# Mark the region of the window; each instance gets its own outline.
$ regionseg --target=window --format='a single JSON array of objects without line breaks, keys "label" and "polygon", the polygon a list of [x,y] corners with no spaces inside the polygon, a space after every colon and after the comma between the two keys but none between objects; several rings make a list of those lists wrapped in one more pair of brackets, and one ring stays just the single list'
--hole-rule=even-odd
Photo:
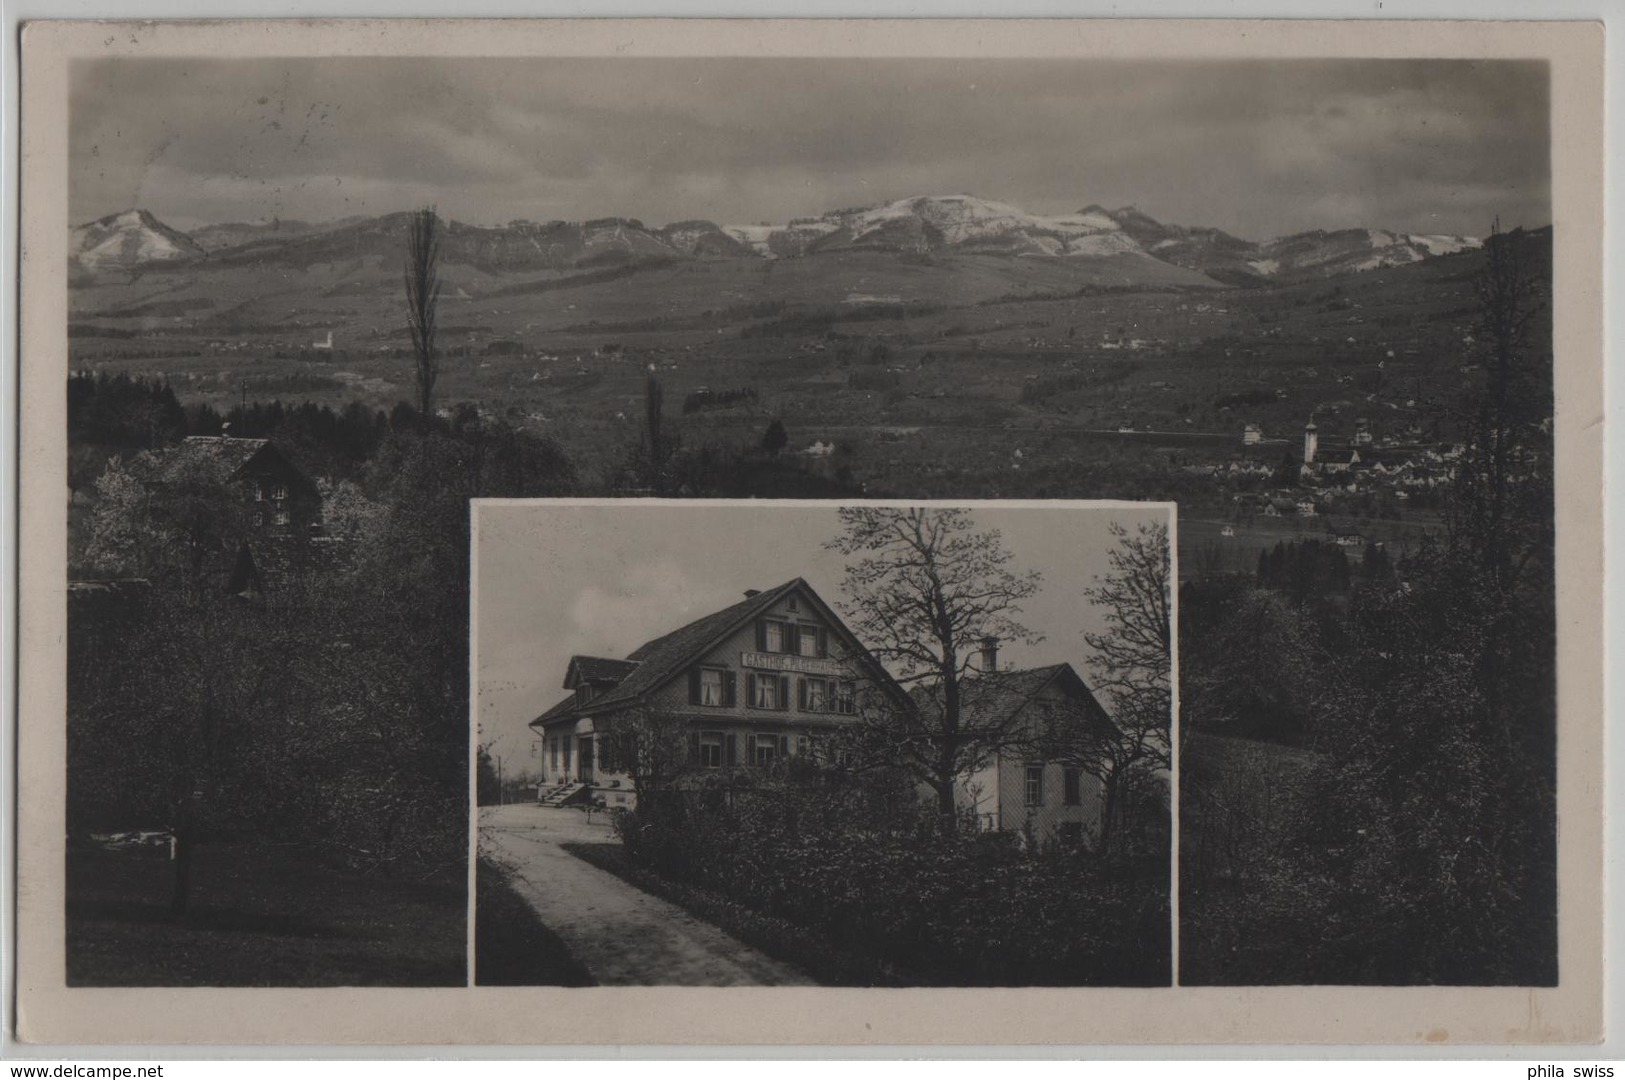
[{"label": "window", "polygon": [[736,673],[724,668],[694,668],[689,670],[688,704],[718,707],[733,707],[736,703]]},{"label": "window", "polygon": [[852,715],[856,713],[855,692],[855,685],[851,682],[847,681],[838,683],[836,702],[836,711],[843,714]]},{"label": "window", "polygon": [[1043,767],[1039,765],[1028,765],[1025,770],[1025,805],[1030,806],[1037,806],[1043,803]]},{"label": "window", "polygon": [[799,704],[802,711],[825,712],[831,709],[830,682],[822,678],[807,678],[802,681],[802,699]]},{"label": "window", "polygon": [[701,687],[700,704],[710,706],[721,706],[723,702],[723,671],[715,669],[701,669]]},{"label": "window", "polygon": [[264,513],[257,510],[253,516],[253,524],[256,528],[264,526]]},{"label": "window", "polygon": [[787,651],[787,628],[786,623],[770,620],[764,623],[763,651],[771,653],[782,653]]},{"label": "window", "polygon": [[265,487],[263,483],[255,483],[255,502],[261,502],[265,501]]},{"label": "window", "polygon": [[820,647],[823,639],[818,626],[809,624],[800,624],[798,636],[798,652],[801,657],[819,657],[823,651]]},{"label": "window", "polygon": [[780,681],[777,677],[765,675],[756,675],[753,680],[755,689],[755,695],[751,705],[759,709],[771,709],[776,710],[784,707],[780,695],[781,688]]},{"label": "window", "polygon": [[700,765],[704,768],[712,769],[721,768],[723,761],[723,735],[719,732],[705,732],[700,735]]},{"label": "window", "polygon": [[553,736],[548,739],[549,749],[550,771],[556,773],[559,768],[559,741],[557,736]]},{"label": "window", "polygon": [[288,489],[286,483],[279,483],[274,486],[273,493],[273,498],[278,501],[286,500],[288,496]]},{"label": "window", "polygon": [[288,511],[279,509],[275,513],[275,524],[281,526],[285,526],[289,524],[291,519]]},{"label": "window", "polygon": [[796,755],[799,757],[806,757],[810,755],[811,749],[811,738],[807,735],[798,735],[796,738]]},{"label": "window", "polygon": [[790,596],[787,600],[786,607],[791,612],[798,612],[798,599],[794,596]]},{"label": "window", "polygon": [[1063,803],[1068,806],[1076,806],[1081,805],[1081,783],[1080,770],[1075,767],[1065,767],[1062,772],[1063,786]]},{"label": "window", "polygon": [[752,763],[758,767],[767,767],[772,765],[777,756],[779,745],[779,737],[774,735],[759,735],[754,736],[752,750]]}]

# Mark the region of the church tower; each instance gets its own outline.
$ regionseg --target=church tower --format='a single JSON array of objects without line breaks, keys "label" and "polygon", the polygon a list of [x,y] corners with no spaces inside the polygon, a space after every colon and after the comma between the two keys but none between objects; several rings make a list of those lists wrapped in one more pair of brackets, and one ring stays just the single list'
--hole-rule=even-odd
[{"label": "church tower", "polygon": [[1318,449],[1318,430],[1312,419],[1306,425],[1304,431],[1303,454],[1303,462],[1305,466],[1314,466]]}]

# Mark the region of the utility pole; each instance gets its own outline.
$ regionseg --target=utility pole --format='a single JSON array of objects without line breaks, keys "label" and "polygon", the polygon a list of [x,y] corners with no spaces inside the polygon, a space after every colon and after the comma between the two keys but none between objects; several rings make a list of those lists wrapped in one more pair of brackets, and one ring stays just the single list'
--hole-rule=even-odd
[{"label": "utility pole", "polygon": [[501,755],[497,755],[495,759],[498,783],[499,806],[505,805],[505,795],[503,775],[503,764]]}]

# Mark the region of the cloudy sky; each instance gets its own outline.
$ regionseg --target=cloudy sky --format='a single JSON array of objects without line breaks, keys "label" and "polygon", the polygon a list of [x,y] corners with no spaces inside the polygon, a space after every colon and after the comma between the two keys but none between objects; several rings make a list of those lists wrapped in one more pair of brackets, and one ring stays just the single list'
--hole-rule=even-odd
[{"label": "cloudy sky", "polygon": [[[801,576],[831,605],[839,604],[846,558],[822,546],[841,529],[831,506],[643,506],[484,503],[477,508],[475,657],[481,737],[516,768],[525,767],[532,739],[527,722],[566,695],[561,683],[571,654],[623,657],[645,642],[738,601],[746,588],[767,589]],[[999,530],[1018,570],[1038,569],[1044,576],[1041,592],[1023,605],[1022,623],[1045,637],[1036,645],[1007,648],[1000,657],[1021,668],[1070,661],[1087,679],[1085,633],[1104,629],[1103,613],[1081,595],[1098,574],[1108,573],[1112,521],[1131,529],[1168,520],[1167,508],[1019,508],[1000,506],[972,510],[977,528]]]},{"label": "cloudy sky", "polygon": [[1306,229],[1363,225],[1412,232],[1484,233],[1496,214],[1507,227],[1549,223],[1549,97],[1544,63],[1452,61],[1129,62],[1105,61],[554,58],[539,60],[336,58],[221,62],[165,60],[80,61],[72,74],[70,207],[75,224],[139,205],[181,229],[222,221],[373,215],[433,203],[454,219],[477,223],[626,216],[657,224],[697,217],[728,224],[773,221],[922,194],[969,193],[1046,213],[1131,204],[1164,221],[1217,226],[1254,240]]}]

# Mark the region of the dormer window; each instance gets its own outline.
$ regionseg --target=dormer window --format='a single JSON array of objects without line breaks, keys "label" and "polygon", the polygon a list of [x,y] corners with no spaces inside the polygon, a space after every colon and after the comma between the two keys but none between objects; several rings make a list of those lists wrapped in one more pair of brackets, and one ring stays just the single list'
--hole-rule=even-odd
[{"label": "dormer window", "polygon": [[273,489],[273,499],[279,501],[287,500],[288,495],[288,486],[284,483],[277,483]]}]

